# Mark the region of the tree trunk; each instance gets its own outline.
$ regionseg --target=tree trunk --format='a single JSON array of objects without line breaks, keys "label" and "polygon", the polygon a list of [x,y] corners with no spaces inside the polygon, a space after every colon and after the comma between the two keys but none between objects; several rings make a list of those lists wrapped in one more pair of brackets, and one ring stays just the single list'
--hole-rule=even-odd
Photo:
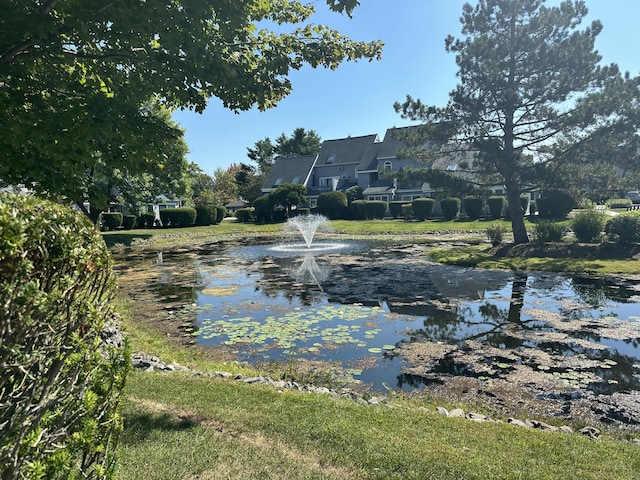
[{"label": "tree trunk", "polygon": [[520,193],[518,189],[511,189],[507,187],[507,194],[508,206],[511,220],[514,243],[517,244],[528,243],[529,239],[524,222],[524,212],[520,203]]}]

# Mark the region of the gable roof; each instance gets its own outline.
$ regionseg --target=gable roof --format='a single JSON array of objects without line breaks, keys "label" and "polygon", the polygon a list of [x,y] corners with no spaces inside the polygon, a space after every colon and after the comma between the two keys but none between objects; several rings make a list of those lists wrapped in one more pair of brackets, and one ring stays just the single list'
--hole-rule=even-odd
[{"label": "gable roof", "polygon": [[288,183],[306,185],[307,181],[316,162],[317,155],[307,155],[296,157],[281,157],[276,160],[271,168],[271,170],[264,183],[261,190],[265,192],[276,188],[283,183]]},{"label": "gable roof", "polygon": [[321,145],[316,166],[343,164],[361,164],[364,154],[370,144],[379,143],[378,134],[372,134],[363,136],[324,141]]}]

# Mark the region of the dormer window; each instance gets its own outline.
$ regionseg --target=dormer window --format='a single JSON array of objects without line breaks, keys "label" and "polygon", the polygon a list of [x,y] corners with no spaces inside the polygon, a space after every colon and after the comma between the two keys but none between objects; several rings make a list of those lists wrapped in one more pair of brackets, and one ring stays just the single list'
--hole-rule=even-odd
[{"label": "dormer window", "polygon": [[383,167],[384,170],[392,170],[392,162],[390,161],[385,161]]},{"label": "dormer window", "polygon": [[447,167],[447,171],[456,171],[457,167],[457,164],[449,164]]},{"label": "dormer window", "polygon": [[326,161],[327,165],[328,164],[334,163],[336,156],[335,154],[330,154],[332,155],[329,155]]}]

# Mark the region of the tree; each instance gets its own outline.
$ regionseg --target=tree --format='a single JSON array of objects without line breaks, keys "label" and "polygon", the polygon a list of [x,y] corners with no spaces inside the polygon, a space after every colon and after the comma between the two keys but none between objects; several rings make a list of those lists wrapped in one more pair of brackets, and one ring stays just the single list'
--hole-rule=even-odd
[{"label": "tree", "polygon": [[278,205],[285,208],[287,214],[287,218],[291,216],[292,207],[299,204],[306,202],[306,188],[304,185],[287,183],[283,183],[268,195],[273,205]]},{"label": "tree", "polygon": [[242,163],[240,163],[239,169],[236,173],[235,178],[238,190],[238,196],[252,203],[257,198],[262,194],[261,188],[265,180],[266,176],[258,171],[253,166]]},{"label": "tree", "polygon": [[276,144],[273,150],[278,157],[292,157],[316,154],[320,149],[321,139],[314,130],[307,131],[303,128],[296,128],[289,138],[283,132],[276,140]]},{"label": "tree", "polygon": [[230,202],[238,199],[238,187],[236,183],[236,175],[240,168],[237,164],[231,164],[226,170],[221,168],[216,169],[214,173],[214,190],[216,197],[221,204],[224,205]]},{"label": "tree", "polygon": [[[292,90],[289,74],[306,64],[334,69],[344,61],[380,57],[381,42],[354,42],[333,29],[308,23],[315,6],[296,1],[250,0],[241,2],[204,0],[144,1],[113,0],[97,7],[87,0],[19,2],[12,0],[0,0],[2,15],[0,34],[0,108],[0,178],[9,183],[25,185],[39,193],[81,203],[96,164],[105,170],[119,169],[132,175],[162,168],[164,148],[182,133],[150,113],[145,106],[150,99],[158,99],[166,108],[187,108],[202,112],[211,96],[219,98],[225,107],[235,111],[247,110],[255,106],[263,110],[274,106]],[[354,0],[327,0],[330,9],[350,14],[358,2]]]},{"label": "tree", "polygon": [[594,49],[594,41],[603,26],[597,20],[583,30],[577,29],[588,12],[584,2],[567,0],[555,7],[546,7],[543,0],[480,0],[475,7],[465,3],[461,19],[463,39],[455,39],[450,35],[446,40],[446,51],[456,54],[460,83],[450,94],[449,104],[445,108],[429,107],[408,96],[404,104],[396,103],[395,108],[405,117],[426,122],[425,133],[443,141],[436,150],[439,155],[471,148],[474,154],[471,168],[486,175],[497,175],[506,188],[515,243],[526,243],[528,239],[519,199],[523,185],[528,186],[531,178],[544,164],[562,156],[554,147],[566,150],[573,144],[560,145],[560,141],[575,138],[576,130],[590,123],[580,112],[585,105],[580,101],[619,78],[617,66],[599,66],[600,56]]}]

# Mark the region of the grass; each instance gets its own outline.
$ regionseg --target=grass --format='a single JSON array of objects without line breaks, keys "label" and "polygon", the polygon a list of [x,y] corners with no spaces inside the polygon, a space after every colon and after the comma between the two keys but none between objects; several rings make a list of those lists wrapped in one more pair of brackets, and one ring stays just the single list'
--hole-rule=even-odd
[{"label": "grass", "polygon": [[[640,478],[640,447],[608,432],[597,442],[577,434],[547,433],[500,423],[477,423],[462,419],[445,418],[419,409],[422,405],[433,411],[434,401],[418,397],[391,396],[396,408],[375,407],[324,395],[293,391],[184,373],[130,373],[121,410],[126,423],[118,451],[117,479],[323,479],[548,479],[572,478],[614,480]],[[637,260],[586,260],[563,258],[492,258],[485,244],[451,249],[434,249],[429,254],[439,261],[488,268],[555,270],[570,272],[619,273],[640,271]],[[256,374],[249,366],[239,363],[214,363],[203,349],[179,347],[150,326],[131,317],[129,302],[121,299],[119,305],[133,350],[160,356],[166,362],[176,362],[202,371],[213,370]],[[227,222],[217,226],[169,230],[138,230],[104,233],[108,244],[135,244],[135,239],[146,239],[154,246],[178,245],[237,236],[276,235],[281,225],[250,225]],[[430,232],[481,231],[493,222],[404,222],[400,221],[332,222],[335,230],[346,236],[401,234],[407,238]],[[467,411],[475,406],[463,406]]]},{"label": "grass", "polygon": [[272,387],[251,385],[200,376],[134,373],[129,380],[124,408],[127,427],[120,443],[119,479],[256,478],[319,479],[530,479],[578,478],[583,479],[632,479],[640,473],[640,459],[637,446],[608,439],[595,442],[582,436],[542,432],[501,423],[477,423],[462,419],[446,418],[417,409],[418,401],[409,404],[412,408],[402,408],[400,399],[397,408],[374,407],[323,395],[288,391],[280,392]]}]

